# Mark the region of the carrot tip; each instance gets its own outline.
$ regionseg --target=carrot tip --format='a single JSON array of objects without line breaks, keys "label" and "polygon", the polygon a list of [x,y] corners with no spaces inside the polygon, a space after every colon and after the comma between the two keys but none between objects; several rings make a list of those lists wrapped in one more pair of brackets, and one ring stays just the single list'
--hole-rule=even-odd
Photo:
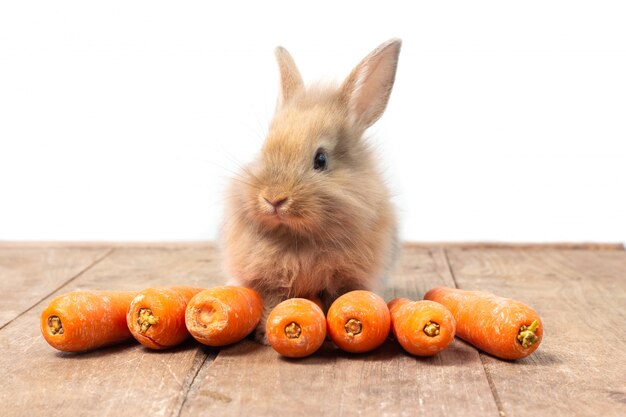
[{"label": "carrot tip", "polygon": [[139,333],[144,333],[153,325],[159,323],[159,317],[153,315],[152,309],[145,308],[141,308],[138,313],[138,317],[137,322],[140,326]]},{"label": "carrot tip", "polygon": [[64,332],[63,326],[61,320],[58,316],[51,316],[47,318],[47,323],[49,327],[52,334],[54,335],[59,334],[63,334]]},{"label": "carrot tip", "polygon": [[523,325],[520,328],[519,334],[517,336],[517,340],[521,343],[524,348],[528,348],[538,342],[539,340],[535,333],[538,327],[538,320],[534,320],[530,326]]},{"label": "carrot tip", "polygon": [[440,334],[440,326],[437,322],[428,321],[424,327],[423,329],[424,333],[430,337],[434,337]]},{"label": "carrot tip", "polygon": [[294,322],[290,322],[285,328],[285,335],[290,339],[296,339],[300,337],[302,330],[301,326]]},{"label": "carrot tip", "polygon": [[345,323],[344,328],[348,336],[352,337],[361,333],[362,331],[362,323],[357,319],[351,318]]}]

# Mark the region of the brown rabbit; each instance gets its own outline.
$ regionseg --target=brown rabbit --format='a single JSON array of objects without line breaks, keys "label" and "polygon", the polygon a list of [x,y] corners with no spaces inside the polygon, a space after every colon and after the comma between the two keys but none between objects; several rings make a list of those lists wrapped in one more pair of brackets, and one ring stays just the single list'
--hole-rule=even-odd
[{"label": "brown rabbit", "polygon": [[381,117],[385,109],[394,83],[401,41],[394,38],[380,46],[361,61],[339,88],[316,86],[306,88],[291,55],[281,46],[275,50],[280,71],[281,91],[276,111],[260,155],[233,180],[227,194],[226,209],[221,241],[226,271],[237,284],[253,288],[263,296],[266,311],[255,338],[266,345],[265,321],[270,311],[280,302],[291,297],[321,297],[326,309],[338,295],[356,289],[374,289],[379,279],[387,273],[394,257],[396,242],[396,222],[388,191],[378,170],[375,155],[362,137],[366,129]]}]

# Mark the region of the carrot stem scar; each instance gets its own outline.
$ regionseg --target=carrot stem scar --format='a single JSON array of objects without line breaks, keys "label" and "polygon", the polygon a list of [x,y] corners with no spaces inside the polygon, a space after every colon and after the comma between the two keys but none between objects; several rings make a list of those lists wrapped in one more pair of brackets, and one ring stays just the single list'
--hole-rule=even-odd
[{"label": "carrot stem scar", "polygon": [[159,323],[159,316],[154,316],[152,310],[148,308],[141,308],[138,313],[137,324],[141,325],[140,326],[139,332],[144,333],[153,325]]},{"label": "carrot stem scar", "polygon": [[424,333],[430,337],[434,337],[440,334],[440,326],[437,322],[428,321],[424,327],[423,329]]},{"label": "carrot stem scar", "polygon": [[215,320],[217,316],[216,311],[213,305],[206,305],[202,307],[194,310],[196,314],[196,323],[204,328],[208,328]]},{"label": "carrot stem scar", "polygon": [[524,348],[528,348],[538,342],[538,338],[535,333],[538,327],[538,320],[534,320],[530,326],[523,325],[520,328],[519,334],[517,336],[517,340],[521,343]]},{"label": "carrot stem scar", "polygon": [[301,326],[294,322],[292,322],[285,326],[285,335],[290,339],[296,339],[300,337],[302,330]]},{"label": "carrot stem scar", "polygon": [[345,330],[348,335],[348,336],[352,337],[361,333],[362,331],[362,322],[357,319],[351,318],[346,322],[344,326]]},{"label": "carrot stem scar", "polygon": [[58,316],[50,316],[47,321],[48,327],[49,325],[50,330],[53,335],[59,334],[63,334],[65,332],[64,331],[61,320]]}]

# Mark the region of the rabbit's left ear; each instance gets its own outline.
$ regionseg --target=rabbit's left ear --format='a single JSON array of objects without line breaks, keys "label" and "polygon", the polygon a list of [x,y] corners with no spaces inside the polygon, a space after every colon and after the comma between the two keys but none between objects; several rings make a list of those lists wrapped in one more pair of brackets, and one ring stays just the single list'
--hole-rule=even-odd
[{"label": "rabbit's left ear", "polygon": [[394,83],[401,43],[401,39],[391,39],[378,47],[360,62],[344,82],[341,88],[341,94],[348,107],[348,113],[354,124],[363,129],[368,128],[381,117],[385,109]]},{"label": "rabbit's left ear", "polygon": [[286,102],[298,92],[304,88],[304,84],[299,71],[292,57],[288,51],[280,45],[275,51],[275,55],[279,66],[281,89],[278,101],[278,107],[279,107]]}]

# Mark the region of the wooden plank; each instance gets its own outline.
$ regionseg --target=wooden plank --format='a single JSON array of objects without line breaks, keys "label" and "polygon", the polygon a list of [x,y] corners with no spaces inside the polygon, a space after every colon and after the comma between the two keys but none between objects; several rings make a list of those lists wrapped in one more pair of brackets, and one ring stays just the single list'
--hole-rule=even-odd
[{"label": "wooden plank", "polygon": [[10,248],[14,249],[29,248],[43,249],[58,248],[76,248],[80,249],[105,248],[164,249],[197,248],[204,248],[211,250],[215,250],[215,243],[211,241],[4,241],[0,240],[0,248]]},{"label": "wooden plank", "polygon": [[561,242],[539,243],[522,243],[500,242],[407,242],[403,244],[410,247],[433,248],[464,249],[468,249],[472,250],[479,249],[506,249],[529,250],[598,250],[602,251],[607,250],[614,250],[623,251],[626,249],[623,242]]},{"label": "wooden plank", "polygon": [[[487,249],[513,249],[536,250],[556,249],[569,250],[625,250],[624,242],[528,242],[518,243],[493,241],[481,242],[431,242],[409,241],[402,244],[406,247],[413,247],[427,250],[436,248]],[[214,247],[214,242],[208,241],[127,241],[123,242],[117,241],[0,241],[0,248],[77,248],[81,249],[88,248],[148,248],[148,249],[205,247],[210,249]]]},{"label": "wooden plank", "polygon": [[[248,341],[222,350],[214,361],[203,366],[191,387],[187,400],[182,408],[181,416],[208,415],[231,416],[380,416],[423,415],[437,416],[454,415],[479,416],[498,416],[498,411],[478,354],[474,349],[460,341],[455,341],[451,348],[432,358],[415,358],[403,353],[396,343],[389,341],[380,349],[374,352],[358,355],[342,353],[326,343],[322,350],[310,357],[300,360],[289,360],[279,357],[271,348]],[[453,285],[443,251],[408,248],[404,252],[385,292],[388,299],[396,295],[417,298],[434,285]]]},{"label": "wooden plank", "polygon": [[[150,352],[131,343],[82,355],[60,354],[45,344],[38,331],[38,316],[48,298],[0,329],[0,368],[5,371],[0,393],[3,416],[57,415],[120,416],[139,414],[176,416],[214,413],[218,415],[389,415],[495,415],[524,416],[529,414],[626,416],[625,341],[626,252],[613,250],[499,249],[454,248],[448,251],[409,246],[405,251],[394,274],[381,293],[388,299],[397,296],[421,297],[425,290],[436,285],[455,285],[450,268],[461,288],[484,289],[523,300],[537,308],[544,318],[546,334],[542,347],[528,359],[512,363],[481,355],[460,340],[434,359],[416,359],[405,354],[391,341],[377,351],[363,355],[349,355],[336,350],[329,343],[315,356],[297,362],[279,358],[270,348],[247,341],[220,351],[202,348],[193,342],[168,352]],[[9,248],[0,246],[2,284],[12,292],[18,281],[48,274],[62,276],[66,264],[69,282],[56,293],[77,289],[133,289],[166,284],[216,285],[223,282],[213,245],[167,245],[152,248],[148,246],[118,247],[107,257],[75,271],[70,267],[76,247],[19,247],[19,251],[32,250],[28,257],[17,252],[3,258],[1,254]],[[23,282],[25,293],[40,291],[40,299],[55,288],[43,292],[38,281]],[[48,251],[59,251],[51,257],[57,267],[44,266]],[[92,247],[93,254],[105,255],[107,247]],[[20,255],[33,262],[15,262]],[[27,266],[41,261],[42,268]]]},{"label": "wooden plank", "polygon": [[54,248],[28,248],[0,247],[0,295],[0,329],[12,320],[39,302],[44,298],[97,263],[109,253],[110,249],[105,247],[88,249],[82,248],[69,249],[64,247]]},{"label": "wooden plank", "polygon": [[[46,344],[39,332],[39,315],[51,296],[33,309],[12,322],[0,331],[0,367],[3,371],[4,380],[0,395],[3,416],[53,415],[58,416],[135,416],[139,415],[162,416],[177,415],[192,381],[201,365],[215,356],[215,350],[201,348],[195,343],[190,342],[176,349],[163,352],[150,351],[133,342],[78,355],[58,352]],[[151,249],[137,248],[117,249],[101,262],[62,288],[57,293],[78,289],[103,289],[138,290],[146,287],[173,284],[203,286],[217,285],[223,281],[214,251],[203,248]]]},{"label": "wooden plank", "polygon": [[537,309],[544,322],[545,334],[541,347],[530,357],[514,362],[502,361],[481,353],[487,373],[491,380],[501,411],[508,416],[533,416],[538,414],[560,416],[626,416],[626,303],[626,252],[556,250],[546,251],[494,250],[448,250],[448,256],[456,280],[460,288],[486,290],[523,301]]}]

